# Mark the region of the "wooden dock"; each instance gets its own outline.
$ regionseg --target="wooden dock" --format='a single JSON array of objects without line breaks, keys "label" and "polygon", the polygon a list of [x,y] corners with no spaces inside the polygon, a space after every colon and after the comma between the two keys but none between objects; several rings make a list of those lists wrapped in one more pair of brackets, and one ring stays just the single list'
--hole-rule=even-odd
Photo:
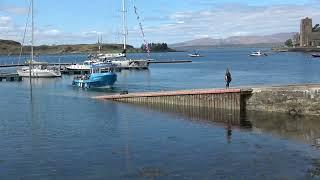
[{"label": "wooden dock", "polygon": [[245,109],[246,102],[245,101],[247,97],[251,95],[252,90],[230,89],[198,89],[194,90],[190,90],[170,91],[154,92],[132,93],[120,95],[116,95],[100,96],[94,98],[99,99],[118,101],[128,103],[145,104],[158,104],[179,105],[195,107],[204,107],[214,109],[224,109],[241,111]]},{"label": "wooden dock", "polygon": [[22,77],[20,76],[16,73],[0,73],[0,82],[3,82],[1,81],[6,80],[7,82],[18,81],[22,81]]}]

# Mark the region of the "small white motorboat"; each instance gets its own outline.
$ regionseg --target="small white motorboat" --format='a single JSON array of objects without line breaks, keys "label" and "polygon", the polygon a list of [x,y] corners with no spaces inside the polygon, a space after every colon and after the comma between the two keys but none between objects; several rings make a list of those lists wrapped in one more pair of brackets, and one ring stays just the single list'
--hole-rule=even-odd
[{"label": "small white motorboat", "polygon": [[251,53],[249,56],[267,56],[267,54],[266,53],[262,53],[259,49],[259,51]]}]

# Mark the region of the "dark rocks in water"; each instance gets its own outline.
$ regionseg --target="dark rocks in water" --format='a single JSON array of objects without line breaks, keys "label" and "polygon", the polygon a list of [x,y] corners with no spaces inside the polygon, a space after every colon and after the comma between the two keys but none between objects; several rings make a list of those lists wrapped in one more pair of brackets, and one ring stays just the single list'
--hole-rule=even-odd
[{"label": "dark rocks in water", "polygon": [[121,90],[120,95],[124,95],[128,94],[128,91],[122,91]]},{"label": "dark rocks in water", "polygon": [[320,178],[320,159],[314,159],[313,162],[314,160],[313,165],[314,167],[313,168],[309,170],[309,174],[311,177],[315,177]]},{"label": "dark rocks in water", "polygon": [[144,168],[143,168],[139,170],[139,174],[143,177],[148,178],[152,178],[159,177],[167,175],[167,173],[166,173],[162,170],[159,168],[146,167]]}]

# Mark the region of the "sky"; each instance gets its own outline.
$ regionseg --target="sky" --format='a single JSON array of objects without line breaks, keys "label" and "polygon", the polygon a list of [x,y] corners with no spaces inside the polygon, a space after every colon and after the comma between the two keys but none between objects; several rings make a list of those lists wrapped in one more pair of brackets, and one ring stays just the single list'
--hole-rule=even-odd
[{"label": "sky", "polygon": [[[201,38],[226,38],[231,36],[252,35],[267,35],[285,32],[299,32],[300,19],[306,17],[311,17],[313,20],[313,24],[320,23],[320,0],[209,0],[126,0],[127,8],[128,43],[135,46],[139,46],[143,43],[143,39],[150,42],[164,42],[171,44]],[[96,43],[99,35],[101,36],[104,43],[122,43],[122,24],[121,0],[59,0],[34,0],[35,22],[35,42],[37,45],[44,44],[63,44]],[[25,27],[27,22],[27,30],[25,44],[30,44],[30,19],[27,21],[30,0],[0,0],[0,39],[9,39],[21,42],[23,41]],[[137,8],[145,35],[144,39],[139,27],[139,22],[133,8],[134,4]]]}]

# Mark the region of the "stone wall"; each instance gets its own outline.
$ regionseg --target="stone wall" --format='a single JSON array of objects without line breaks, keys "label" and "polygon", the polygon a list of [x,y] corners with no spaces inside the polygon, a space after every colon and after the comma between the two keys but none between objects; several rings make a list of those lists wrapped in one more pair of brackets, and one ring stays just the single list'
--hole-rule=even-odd
[{"label": "stone wall", "polygon": [[251,97],[247,100],[246,105],[247,110],[261,111],[278,112],[283,112],[294,115],[301,114],[316,115],[320,116],[320,85],[304,85],[298,86],[284,86],[280,87],[258,88],[253,88],[253,92]]},{"label": "stone wall", "polygon": [[311,40],[312,28],[312,19],[308,18],[306,18],[301,20],[300,29],[300,46],[305,47],[311,46],[312,38]]}]

